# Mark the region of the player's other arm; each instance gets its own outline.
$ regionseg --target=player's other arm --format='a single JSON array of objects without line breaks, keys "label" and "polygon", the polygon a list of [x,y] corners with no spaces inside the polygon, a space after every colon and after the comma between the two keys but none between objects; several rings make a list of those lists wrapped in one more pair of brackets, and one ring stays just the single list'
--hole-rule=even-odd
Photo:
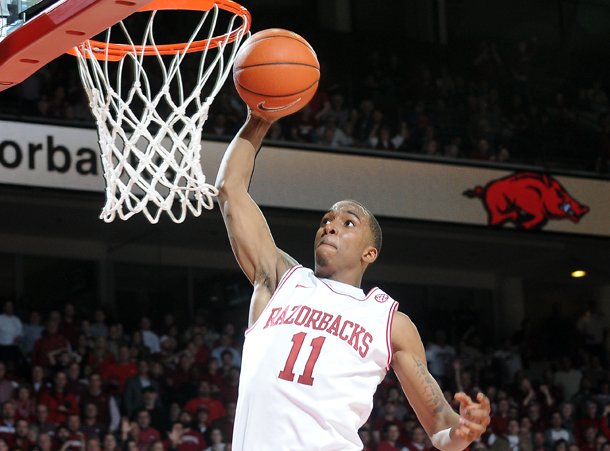
[{"label": "player's other arm", "polygon": [[423,427],[431,439],[435,447],[443,451],[457,451],[462,450],[484,433],[490,420],[490,409],[489,402],[480,392],[477,398],[478,402],[474,402],[464,393],[455,394],[456,399],[460,401],[460,414],[456,413],[446,400],[438,384],[428,371],[424,347],[416,327],[406,315],[397,311],[392,326],[392,342],[394,353],[392,363],[393,368],[410,403]]},{"label": "player's other arm", "polygon": [[254,286],[254,303],[250,321],[255,321],[264,308],[283,273],[297,262],[276,247],[267,223],[262,213],[248,192],[256,156],[261,146],[262,141],[272,123],[250,113],[244,125],[229,145],[221,163],[215,186],[219,189],[218,200],[225,223],[233,252],[243,272]]}]

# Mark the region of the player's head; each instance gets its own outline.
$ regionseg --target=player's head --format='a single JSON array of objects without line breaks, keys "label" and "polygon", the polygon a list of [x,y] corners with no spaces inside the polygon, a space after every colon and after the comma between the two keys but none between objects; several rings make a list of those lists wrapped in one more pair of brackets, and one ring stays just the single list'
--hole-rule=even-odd
[{"label": "player's head", "polygon": [[362,274],[367,267],[377,259],[382,246],[382,233],[378,222],[372,213],[362,204],[353,200],[344,200],[334,204],[323,216],[315,238],[315,254],[316,274],[321,277],[329,277],[339,272],[357,270]]}]

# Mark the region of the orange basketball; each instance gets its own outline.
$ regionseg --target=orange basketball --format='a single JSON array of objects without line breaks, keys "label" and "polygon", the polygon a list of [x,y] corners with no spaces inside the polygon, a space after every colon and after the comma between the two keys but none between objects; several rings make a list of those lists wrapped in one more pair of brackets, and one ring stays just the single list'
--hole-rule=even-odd
[{"label": "orange basketball", "polygon": [[238,51],[233,68],[234,83],[240,96],[249,106],[253,113],[271,120],[275,120],[293,113],[301,109],[311,100],[317,89],[320,76],[320,67],[315,52],[306,40],[297,34],[283,29],[267,29],[252,35]]}]

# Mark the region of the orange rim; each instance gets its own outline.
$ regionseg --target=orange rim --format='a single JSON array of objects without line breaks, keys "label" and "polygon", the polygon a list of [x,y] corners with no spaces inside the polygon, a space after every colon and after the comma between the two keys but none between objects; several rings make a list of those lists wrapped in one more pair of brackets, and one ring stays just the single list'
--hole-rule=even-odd
[{"label": "orange rim", "polygon": [[[235,41],[239,34],[248,32],[251,21],[251,15],[246,8],[231,0],[155,0],[138,10],[138,12],[161,10],[186,10],[206,12],[212,9],[216,5],[221,9],[232,13],[243,18],[243,23],[236,30],[208,39],[193,41],[190,46],[186,43],[181,43],[154,45],[140,45],[116,44],[93,40],[84,41],[78,47],[89,47],[94,50],[92,56],[98,60],[119,61],[128,54],[135,54],[148,56],[159,55],[173,55],[181,52],[191,53],[203,51],[208,48],[214,48],[225,42],[230,43]],[[74,49],[70,49],[68,53],[74,56],[78,55]],[[85,57],[91,57],[90,52],[84,52]]]}]

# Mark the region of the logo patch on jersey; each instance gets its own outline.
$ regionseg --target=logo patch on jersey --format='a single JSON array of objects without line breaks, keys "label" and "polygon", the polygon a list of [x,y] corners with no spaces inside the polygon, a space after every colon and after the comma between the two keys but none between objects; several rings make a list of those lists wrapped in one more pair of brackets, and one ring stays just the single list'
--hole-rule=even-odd
[{"label": "logo patch on jersey", "polygon": [[375,295],[375,297],[374,297],[377,302],[382,303],[386,302],[389,298],[389,296],[388,295],[384,293],[382,293]]}]

